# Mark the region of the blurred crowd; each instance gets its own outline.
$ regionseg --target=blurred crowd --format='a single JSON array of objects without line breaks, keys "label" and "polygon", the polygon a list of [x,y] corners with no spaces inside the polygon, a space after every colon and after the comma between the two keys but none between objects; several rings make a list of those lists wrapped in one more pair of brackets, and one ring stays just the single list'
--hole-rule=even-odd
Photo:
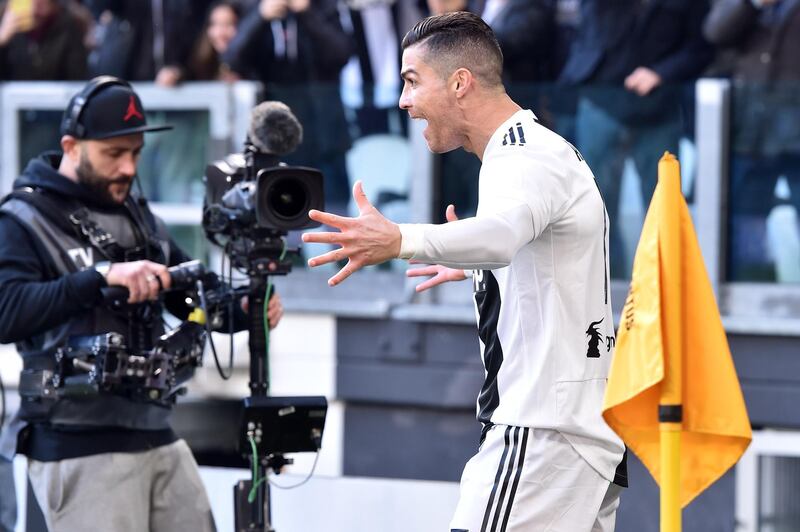
[{"label": "blurred crowd", "polygon": [[[737,92],[730,189],[731,209],[740,215],[732,224],[746,233],[751,219],[762,219],[774,206],[776,181],[783,177],[792,192],[783,199],[800,211],[800,113],[795,92],[783,89],[785,83],[800,80],[800,62],[792,55],[800,49],[800,0],[182,0],[0,0],[0,80],[83,80],[102,73],[171,87],[186,81],[251,79],[263,82],[266,98],[286,101],[306,126],[305,141],[291,161],[321,167],[326,177],[326,193],[331,210],[345,212],[350,191],[344,156],[354,138],[376,133],[403,133],[406,124],[398,112],[400,43],[405,32],[423,16],[465,9],[480,14],[495,31],[505,57],[505,78],[512,96],[577,146],[595,171],[612,220],[617,218],[624,167],[632,165],[639,176],[640,195],[646,203],[655,185],[657,160],[665,149],[678,153],[680,140],[693,137],[691,82],[703,76],[728,77],[749,87]],[[476,161],[460,152],[440,157],[443,205],[457,197],[463,205],[476,205]],[[612,247],[621,240],[618,223],[611,229]],[[623,263],[612,265],[612,271],[624,271]]]}]

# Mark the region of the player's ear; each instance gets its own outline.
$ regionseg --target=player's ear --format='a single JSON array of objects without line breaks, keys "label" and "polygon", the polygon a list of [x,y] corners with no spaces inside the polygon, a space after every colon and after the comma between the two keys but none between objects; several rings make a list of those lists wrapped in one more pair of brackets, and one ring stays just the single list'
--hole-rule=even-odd
[{"label": "player's ear", "polygon": [[460,68],[455,71],[451,77],[451,87],[457,98],[462,98],[473,84],[474,80],[472,73],[467,68]]}]

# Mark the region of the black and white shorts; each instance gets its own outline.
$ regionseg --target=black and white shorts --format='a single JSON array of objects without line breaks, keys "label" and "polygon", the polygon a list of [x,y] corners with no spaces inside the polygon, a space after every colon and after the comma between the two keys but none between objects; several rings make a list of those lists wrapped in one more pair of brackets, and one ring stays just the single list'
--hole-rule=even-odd
[{"label": "black and white shorts", "polygon": [[495,425],[488,431],[479,451],[465,466],[461,479],[459,503],[450,525],[451,532],[613,532],[621,488],[605,479],[582,458],[558,431]]}]

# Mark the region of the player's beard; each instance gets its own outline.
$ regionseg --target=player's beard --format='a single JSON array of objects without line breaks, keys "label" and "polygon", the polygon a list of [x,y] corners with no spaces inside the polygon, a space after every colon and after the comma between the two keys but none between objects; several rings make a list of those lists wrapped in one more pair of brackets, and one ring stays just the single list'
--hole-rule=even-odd
[{"label": "player's beard", "polygon": [[[78,182],[90,190],[93,197],[97,199],[99,203],[111,205],[118,205],[123,203],[130,192],[133,177],[121,176],[114,178],[110,178],[103,176],[97,172],[91,163],[87,153],[82,152],[76,172],[78,178]],[[115,198],[110,189],[112,185],[121,185],[125,183],[128,187],[124,197],[120,200]]]}]

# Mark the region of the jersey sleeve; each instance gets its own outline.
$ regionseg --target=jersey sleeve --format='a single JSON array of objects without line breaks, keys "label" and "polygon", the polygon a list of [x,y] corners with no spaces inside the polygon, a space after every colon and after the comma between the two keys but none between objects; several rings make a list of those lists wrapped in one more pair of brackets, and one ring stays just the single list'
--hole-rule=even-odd
[{"label": "jersey sleeve", "polygon": [[411,259],[464,269],[493,269],[507,266],[521,248],[539,236],[560,214],[568,197],[558,168],[551,157],[523,157],[518,153],[502,153],[487,159],[481,175],[480,200],[476,217],[443,224],[400,224],[402,237],[400,258]]},{"label": "jersey sleeve", "polygon": [[493,269],[507,266],[518,250],[533,238],[531,213],[527,206],[521,204],[509,209],[487,216],[475,217],[439,225],[433,224],[399,224],[402,236],[400,258],[413,259],[461,269]]}]

